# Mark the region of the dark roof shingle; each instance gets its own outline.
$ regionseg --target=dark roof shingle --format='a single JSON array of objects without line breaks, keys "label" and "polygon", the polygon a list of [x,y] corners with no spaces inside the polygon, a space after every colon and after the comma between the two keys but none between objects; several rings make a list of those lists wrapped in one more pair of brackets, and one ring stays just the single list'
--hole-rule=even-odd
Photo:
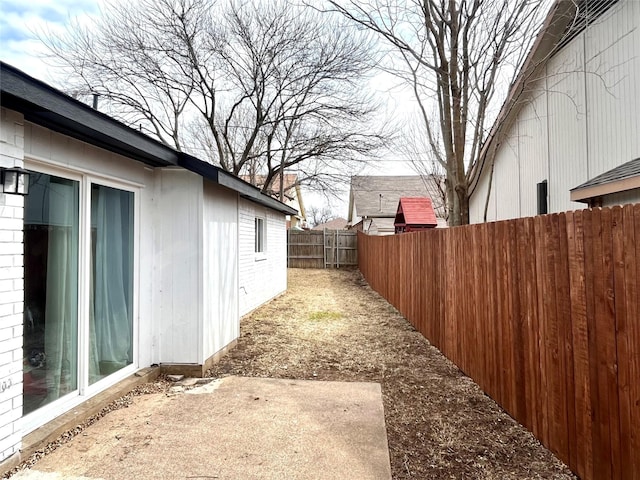
[{"label": "dark roof shingle", "polygon": [[351,193],[358,217],[386,217],[395,218],[400,197],[427,197],[432,199],[433,206],[437,217],[445,218],[445,207],[442,203],[439,188],[436,182],[439,177],[429,176],[414,176],[354,176],[351,180]]},{"label": "dark roof shingle", "polygon": [[603,173],[570,190],[573,191],[586,188],[618,181],[633,177],[640,176],[640,158],[637,158]]}]

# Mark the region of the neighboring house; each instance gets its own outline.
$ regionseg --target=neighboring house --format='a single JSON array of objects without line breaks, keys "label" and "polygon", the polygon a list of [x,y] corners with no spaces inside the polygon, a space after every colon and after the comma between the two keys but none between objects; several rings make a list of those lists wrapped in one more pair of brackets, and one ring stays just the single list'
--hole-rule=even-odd
[{"label": "neighboring house", "polygon": [[312,228],[314,230],[347,230],[347,220],[341,217],[330,220],[330,221],[320,224],[319,224]]},{"label": "neighboring house", "polygon": [[[306,214],[302,197],[300,184],[298,180],[298,174],[293,174],[285,173],[283,177],[283,192],[284,198],[280,199],[280,180],[281,176],[277,175],[273,177],[268,188],[263,192],[274,198],[280,200],[284,203],[297,211],[297,215],[287,216],[287,228],[306,228],[307,224]],[[262,189],[266,181],[266,175],[242,175],[242,179]]]},{"label": "neighboring house", "polygon": [[403,233],[431,229],[436,227],[438,223],[432,204],[431,199],[426,197],[404,197],[399,200],[397,212],[394,221],[395,233]]},{"label": "neighboring house", "polygon": [[[580,202],[588,199],[580,191],[591,185],[603,182],[602,174],[611,171],[613,176],[627,175],[615,169],[640,157],[640,36],[640,2],[629,0],[580,1],[576,2],[558,1],[552,7],[541,31],[492,129],[490,138],[484,145],[480,163],[471,185],[470,218],[473,223],[485,221],[490,221],[584,208]],[[637,194],[624,193],[629,182],[611,182],[595,196],[603,198],[594,204],[608,205],[638,201]]]},{"label": "neighboring house", "polygon": [[394,221],[396,216],[398,204],[401,197],[427,197],[431,199],[438,219],[438,226],[442,227],[446,226],[446,210],[442,193],[444,187],[442,179],[434,176],[353,176],[351,180],[348,217],[348,228],[360,230],[368,234],[377,235],[389,235],[395,233]]},{"label": "neighboring house", "polygon": [[30,175],[28,196],[0,194],[0,463],[18,453],[23,436],[145,367],[156,364],[200,376],[218,354],[224,353],[238,339],[240,315],[286,290],[286,241],[285,216],[297,213],[243,181],[211,165],[161,144],[4,63],[0,63],[0,168],[24,167]]}]

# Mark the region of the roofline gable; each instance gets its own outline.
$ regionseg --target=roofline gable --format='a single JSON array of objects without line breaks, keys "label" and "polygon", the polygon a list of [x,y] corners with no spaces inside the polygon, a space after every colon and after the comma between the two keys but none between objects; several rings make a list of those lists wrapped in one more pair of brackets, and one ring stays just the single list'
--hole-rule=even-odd
[{"label": "roofline gable", "polygon": [[486,167],[490,151],[497,148],[502,140],[501,136],[512,124],[521,108],[527,102],[523,102],[521,97],[527,86],[539,79],[537,74],[545,65],[563,39],[565,33],[576,13],[576,6],[573,1],[557,0],[551,7],[535,40],[513,83],[497,117],[481,149],[477,164],[473,168],[471,175],[469,187],[469,197],[473,194]]}]

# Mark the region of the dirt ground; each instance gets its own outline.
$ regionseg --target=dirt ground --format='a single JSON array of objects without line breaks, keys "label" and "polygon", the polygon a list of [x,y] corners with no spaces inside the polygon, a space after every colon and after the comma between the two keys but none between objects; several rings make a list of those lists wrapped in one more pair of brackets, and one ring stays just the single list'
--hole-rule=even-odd
[{"label": "dirt ground", "polygon": [[236,348],[207,374],[216,377],[233,375],[342,381],[373,381],[382,384],[387,431],[393,479],[574,479],[570,470],[494,402],[474,383],[436,349],[381,297],[369,288],[358,271],[314,270],[290,269],[288,292],[244,318],[241,327],[241,337]]},{"label": "dirt ground", "polygon": [[[317,380],[379,382],[382,386],[386,425],[393,479],[501,479],[575,479],[571,472],[526,430],[518,424],[424,338],[385,300],[369,288],[358,271],[312,270],[290,269],[289,288],[285,294],[242,319],[239,345],[206,374],[212,378],[232,375]],[[83,431],[108,413],[129,406],[137,396],[171,391],[171,384],[164,379],[145,385],[107,406],[98,414],[65,434],[3,477],[30,466]]]}]

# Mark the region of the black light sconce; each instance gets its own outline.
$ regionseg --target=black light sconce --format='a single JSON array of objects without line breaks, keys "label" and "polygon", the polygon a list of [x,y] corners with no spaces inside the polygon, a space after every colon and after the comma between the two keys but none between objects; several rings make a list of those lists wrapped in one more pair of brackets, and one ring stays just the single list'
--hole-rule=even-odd
[{"label": "black light sconce", "polygon": [[5,168],[0,168],[0,182],[2,186],[2,192],[6,194],[20,195],[24,196],[28,194],[29,186],[29,172],[21,167]]}]

